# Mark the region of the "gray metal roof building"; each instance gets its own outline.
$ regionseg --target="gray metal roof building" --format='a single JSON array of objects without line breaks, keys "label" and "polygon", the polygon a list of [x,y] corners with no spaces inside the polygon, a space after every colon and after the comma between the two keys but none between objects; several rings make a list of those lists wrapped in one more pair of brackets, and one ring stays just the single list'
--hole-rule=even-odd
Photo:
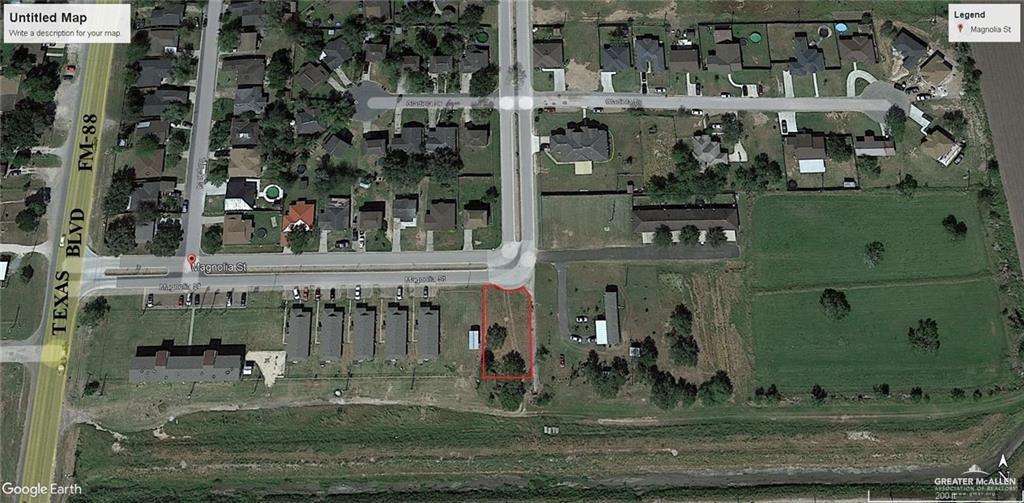
[{"label": "gray metal roof building", "polygon": [[823,51],[820,47],[810,44],[806,34],[804,33],[799,33],[794,38],[795,57],[790,60],[789,69],[793,75],[806,75],[820,72],[825,69],[825,63]]},{"label": "gray metal roof building", "polygon": [[607,129],[589,124],[569,124],[567,128],[552,131],[549,140],[549,151],[552,157],[558,162],[599,161],[606,161],[610,159],[610,138]]},{"label": "gray metal roof building", "polygon": [[288,361],[293,362],[304,361],[309,357],[311,341],[312,315],[312,310],[301,303],[291,305],[287,327],[286,355]]},{"label": "gray metal roof building", "polygon": [[630,47],[627,45],[605,45],[602,49],[600,58],[601,70],[607,72],[613,72],[625,70],[631,68],[630,53]]},{"label": "gray metal roof building", "polygon": [[129,370],[129,382],[134,384],[164,382],[226,382],[239,380],[246,346],[240,344],[222,345],[220,339],[211,339],[208,345],[188,345],[176,346],[171,338],[157,346],[138,346]]},{"label": "gray metal roof building", "polygon": [[642,72],[663,72],[666,68],[666,64],[664,47],[660,39],[654,36],[646,35],[647,36],[637,37],[634,44],[635,62],[636,67]]},{"label": "gray metal roof building", "polygon": [[385,356],[387,360],[393,360],[404,359],[407,355],[408,322],[409,314],[408,307],[397,303],[393,303],[388,306],[387,315],[385,319],[384,329],[385,335]]},{"label": "gray metal roof building", "polygon": [[358,304],[355,311],[353,325],[353,359],[356,361],[366,361],[373,360],[375,355],[376,313],[376,308],[365,304]]},{"label": "gray metal roof building", "polygon": [[340,360],[342,352],[342,343],[344,331],[344,308],[331,304],[325,304],[323,312],[323,316],[320,321],[319,344],[319,353],[321,362],[331,362]]},{"label": "gray metal roof building", "polygon": [[604,298],[605,306],[605,319],[607,323],[607,329],[608,345],[614,345],[619,343],[621,339],[620,334],[618,302],[618,291],[617,287],[613,285],[609,285],[606,289]]},{"label": "gray metal roof building", "polygon": [[417,356],[418,360],[432,360],[437,358],[439,353],[440,323],[440,308],[438,306],[425,302],[420,304],[415,323],[415,337],[417,341]]}]

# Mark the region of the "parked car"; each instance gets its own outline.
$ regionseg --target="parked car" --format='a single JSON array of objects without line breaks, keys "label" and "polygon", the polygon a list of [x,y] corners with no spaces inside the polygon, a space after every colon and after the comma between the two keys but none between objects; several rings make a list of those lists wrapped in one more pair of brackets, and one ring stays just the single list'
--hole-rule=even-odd
[{"label": "parked car", "polygon": [[248,376],[253,374],[255,361],[248,360],[243,363],[242,374],[244,376]]},{"label": "parked car", "polygon": [[153,307],[154,305],[154,294],[151,293],[147,295],[146,306],[147,307]]},{"label": "parked car", "polygon": [[962,153],[961,153],[957,155],[957,156],[953,161],[955,165],[957,165],[961,164],[964,158],[964,154]]},{"label": "parked car", "polygon": [[179,295],[179,297],[177,301],[177,306],[181,307],[182,306],[183,306],[185,299],[184,295]]},{"label": "parked car", "polygon": [[591,344],[596,344],[596,340],[597,340],[596,336],[591,336],[587,338],[587,342]]},{"label": "parked car", "polygon": [[576,317],[576,322],[579,323],[585,323],[590,319],[586,316],[584,315],[580,315]]},{"label": "parked car", "polygon": [[667,93],[667,89],[664,87],[655,87],[654,90],[655,93],[661,94],[665,94]]},{"label": "parked car", "polygon": [[336,249],[347,249],[351,248],[351,242],[348,240],[338,240],[335,244]]},{"label": "parked car", "polygon": [[292,289],[293,300],[299,300],[300,298],[300,292],[297,286]]},{"label": "parked car", "polygon": [[580,336],[576,335],[570,335],[569,339],[570,339],[571,342],[577,343],[581,343],[584,341],[583,340]]},{"label": "parked car", "polygon": [[191,294],[187,294],[186,296],[185,294],[185,305],[187,306],[191,306],[192,304],[192,296]]},{"label": "parked car", "polygon": [[719,131],[723,129],[723,125],[720,123],[712,123],[710,126],[712,130],[714,130]]},{"label": "parked car", "polygon": [[921,93],[916,96],[916,101],[923,101],[931,99],[934,96],[929,93]]},{"label": "parked car", "polygon": [[559,366],[564,368],[565,366],[565,356],[564,354],[560,354],[559,357]]},{"label": "parked car", "polygon": [[912,87],[907,87],[903,89],[906,94],[911,95],[912,95],[919,92],[920,88],[917,86],[910,86]]},{"label": "parked car", "polygon": [[315,291],[315,300],[319,301],[320,299],[321,301],[321,290],[320,288],[316,288]]},{"label": "parked car", "polygon": [[591,110],[596,113],[601,113],[604,111],[603,107],[595,107]]},{"label": "parked car", "polygon": [[901,91],[906,89],[906,85],[900,82],[897,82],[893,84],[893,87],[897,90],[901,90]]},{"label": "parked car", "polygon": [[66,235],[62,235],[60,239],[59,244],[60,247],[64,247],[66,243]]},{"label": "parked car", "polygon": [[226,307],[232,307],[233,299],[233,292],[229,290],[226,294]]},{"label": "parked car", "polygon": [[240,302],[240,306],[244,308],[245,306],[246,308],[247,300],[247,292],[243,292],[241,293]]},{"label": "parked car", "polygon": [[691,115],[696,116],[700,116],[704,113],[702,109],[692,109],[690,112]]},{"label": "parked car", "polygon": [[724,92],[722,94],[721,92],[721,97],[724,98],[729,98],[733,96],[730,93]]},{"label": "parked car", "polygon": [[201,297],[199,293],[195,293],[197,294],[194,294],[194,303],[198,308],[201,304]]},{"label": "parked car", "polygon": [[309,287],[304,287],[302,296],[303,300],[308,300],[309,298]]},{"label": "parked car", "polygon": [[361,298],[361,287],[360,285],[356,285],[355,289],[354,294],[356,300],[360,300]]},{"label": "parked car", "polygon": [[788,121],[782,119],[781,124],[781,130],[782,134],[788,134],[789,130],[788,129]]},{"label": "parked car", "polygon": [[188,212],[189,204],[189,200],[185,198],[182,202],[181,213],[185,214],[186,213]]},{"label": "parked car", "polygon": [[424,286],[423,288],[423,292],[422,296],[426,299],[429,295],[429,288],[428,286]]},{"label": "parked car", "polygon": [[329,293],[329,300],[334,301],[336,298],[336,289],[334,288],[330,288]]},{"label": "parked car", "polygon": [[403,297],[404,290],[402,286],[398,286],[396,292],[396,298],[399,302],[400,301],[404,298]]}]

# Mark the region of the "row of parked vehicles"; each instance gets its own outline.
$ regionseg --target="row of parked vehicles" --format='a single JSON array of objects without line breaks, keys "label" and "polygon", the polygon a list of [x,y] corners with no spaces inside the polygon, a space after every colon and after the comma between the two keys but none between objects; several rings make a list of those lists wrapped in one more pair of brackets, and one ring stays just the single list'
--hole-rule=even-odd
[{"label": "row of parked vehicles", "polygon": [[[183,307],[200,306],[202,303],[202,297],[200,293],[179,294],[176,304],[177,307]],[[235,298],[233,291],[227,291],[225,297],[225,307],[233,307]],[[152,308],[155,304],[155,294],[149,293],[146,298],[146,308]],[[241,292],[239,299],[239,307],[246,307],[247,303],[247,292]]]},{"label": "row of parked vehicles", "polygon": [[[305,301],[310,300],[311,296],[316,301],[322,300],[322,290],[318,287],[302,287],[297,286],[292,289],[292,298],[297,301],[301,300]],[[362,290],[361,285],[354,286],[354,299],[358,301],[362,299]],[[396,289],[396,300],[400,301],[404,299],[404,287],[399,285]],[[335,288],[329,288],[327,297],[329,301],[335,301],[337,297],[337,292]],[[424,286],[422,292],[424,298],[428,297],[429,291],[429,286]]]}]

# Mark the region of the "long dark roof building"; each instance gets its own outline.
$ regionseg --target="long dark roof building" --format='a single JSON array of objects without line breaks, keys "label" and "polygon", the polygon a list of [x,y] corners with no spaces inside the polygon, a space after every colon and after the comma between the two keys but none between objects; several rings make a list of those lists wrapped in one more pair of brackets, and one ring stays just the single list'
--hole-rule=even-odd
[{"label": "long dark roof building", "polygon": [[129,382],[134,384],[143,383],[172,382],[223,382],[239,380],[245,352],[245,345],[237,344],[227,345],[221,344],[221,339],[211,339],[208,345],[175,345],[173,339],[167,339],[158,346],[138,346],[129,370]]},{"label": "long dark roof building", "polygon": [[892,45],[893,49],[903,56],[903,67],[909,70],[913,70],[927,54],[927,43],[915,34],[904,28],[899,31],[894,39]]},{"label": "long dark roof building", "polygon": [[286,352],[287,360],[291,362],[305,361],[309,357],[311,341],[312,316],[312,310],[301,304],[293,304],[289,311],[287,334]]},{"label": "long dark roof building", "polygon": [[342,343],[344,332],[344,308],[333,304],[327,304],[324,308],[323,317],[320,321],[319,346],[319,353],[321,362],[334,362],[340,360],[342,352]]},{"label": "long dark roof building", "polygon": [[554,159],[559,162],[567,162],[592,161],[599,162],[609,160],[611,143],[607,129],[596,124],[582,123],[570,123],[567,128],[552,131],[549,140],[549,152]]},{"label": "long dark roof building", "polygon": [[353,359],[356,361],[369,361],[374,359],[375,353],[376,321],[376,308],[365,304],[358,304],[356,307],[353,324]]},{"label": "long dark roof building", "polygon": [[737,208],[733,206],[721,207],[693,207],[669,205],[662,206],[638,206],[633,208],[632,217],[635,232],[654,232],[663,224],[673,231],[677,231],[688,225],[693,225],[702,230],[706,230],[715,227],[721,227],[726,230],[736,230],[739,225],[739,216]]},{"label": "long dark roof building", "polygon": [[666,68],[664,44],[656,37],[647,34],[647,36],[637,37],[634,44],[635,58],[635,64],[638,69],[643,72],[663,72]]},{"label": "long dark roof building", "polygon": [[408,307],[397,303],[389,304],[384,328],[385,334],[385,358],[388,360],[396,360],[403,359],[407,356],[408,350],[407,344],[408,334],[408,324],[409,312]]},{"label": "long dark roof building", "polygon": [[439,306],[430,304],[429,302],[424,302],[420,304],[418,313],[416,318],[414,331],[417,342],[417,357],[419,361],[437,359],[439,352],[440,322],[440,310]]}]

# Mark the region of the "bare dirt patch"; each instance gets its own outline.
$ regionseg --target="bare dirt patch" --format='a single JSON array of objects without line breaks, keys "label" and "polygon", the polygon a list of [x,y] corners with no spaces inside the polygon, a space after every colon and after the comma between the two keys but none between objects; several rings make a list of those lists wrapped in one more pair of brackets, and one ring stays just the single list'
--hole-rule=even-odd
[{"label": "bare dirt patch", "polygon": [[533,22],[536,24],[556,24],[563,23],[567,17],[567,10],[556,8],[535,8],[533,10]]},{"label": "bare dirt patch", "polygon": [[[662,7],[657,9],[646,12],[642,12],[631,10],[616,10],[606,17],[604,21],[609,22],[619,22],[639,18],[655,18],[668,19],[670,23],[674,22],[678,19],[677,6],[675,1],[664,1]],[[605,4],[618,3],[620,0],[602,0]]]},{"label": "bare dirt patch", "polygon": [[595,91],[599,88],[600,82],[599,74],[596,69],[589,68],[592,63],[584,64],[578,63],[575,59],[571,59],[566,66],[566,85],[568,89],[578,91]]}]

